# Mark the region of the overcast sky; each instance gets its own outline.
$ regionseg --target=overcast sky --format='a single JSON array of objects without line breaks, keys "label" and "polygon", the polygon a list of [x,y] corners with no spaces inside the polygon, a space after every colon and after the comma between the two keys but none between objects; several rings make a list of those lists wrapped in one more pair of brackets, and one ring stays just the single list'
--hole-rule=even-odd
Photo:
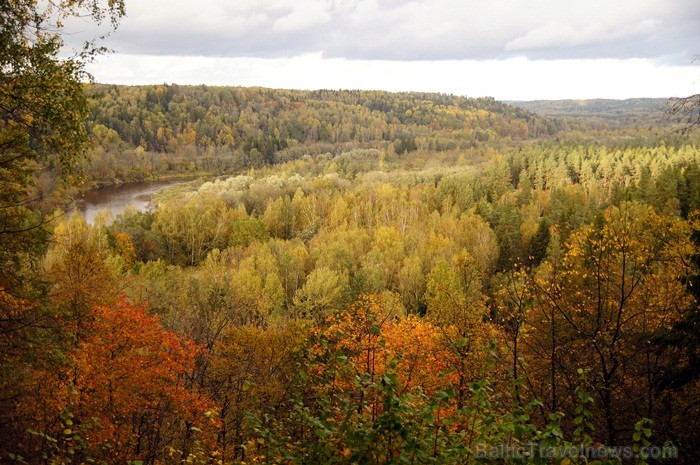
[{"label": "overcast sky", "polygon": [[164,83],[256,86],[311,89],[324,88],[436,91],[471,96],[493,96],[498,99],[611,98],[682,96],[700,92],[700,62],[692,63],[700,51],[700,0],[233,0],[126,0],[127,16],[105,44],[116,52],[102,58],[89,68],[98,82],[129,84]]}]

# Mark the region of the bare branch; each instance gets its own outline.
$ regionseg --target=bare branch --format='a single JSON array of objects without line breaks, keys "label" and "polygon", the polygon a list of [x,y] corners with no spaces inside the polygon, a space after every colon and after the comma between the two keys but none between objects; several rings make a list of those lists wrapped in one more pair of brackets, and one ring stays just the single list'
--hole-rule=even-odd
[{"label": "bare branch", "polygon": [[686,134],[698,127],[700,127],[700,93],[683,98],[671,98],[668,103],[669,107],[666,111],[667,116],[675,120],[683,126],[679,129],[679,133]]}]

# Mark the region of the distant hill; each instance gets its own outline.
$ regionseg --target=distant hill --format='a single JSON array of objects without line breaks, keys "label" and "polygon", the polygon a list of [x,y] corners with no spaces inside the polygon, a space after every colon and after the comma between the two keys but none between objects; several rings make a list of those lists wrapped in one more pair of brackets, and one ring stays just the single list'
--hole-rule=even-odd
[{"label": "distant hill", "polygon": [[668,98],[635,98],[623,100],[603,99],[575,100],[546,100],[524,101],[512,101],[508,103],[543,116],[556,117],[589,118],[610,120],[621,123],[660,122],[664,121]]},{"label": "distant hill", "polygon": [[494,147],[520,141],[545,139],[559,133],[561,128],[555,119],[489,98],[471,98],[435,93],[335,90],[302,91],[259,88],[165,85],[122,86],[97,84],[85,86],[92,103],[92,115],[86,123],[94,144],[87,165],[88,178],[97,183],[105,184],[158,177],[182,172],[231,173],[242,169],[274,164],[321,154],[339,155],[355,149],[378,149],[388,157],[416,151],[423,153],[462,150],[488,145]]},{"label": "distant hill", "polygon": [[273,162],[285,149],[316,144],[349,144],[366,147],[381,142],[394,144],[397,152],[414,151],[419,141],[433,149],[445,149],[469,146],[481,142],[507,138],[515,140],[550,136],[559,130],[549,118],[535,115],[518,107],[502,103],[490,98],[470,98],[434,93],[394,93],[379,91],[300,91],[257,88],[162,85],[152,86],[129,86],[95,85],[88,88],[88,93],[93,99],[93,115],[87,127],[101,140],[155,152],[173,153],[186,147],[202,149],[225,146],[248,154],[255,148],[267,162]]}]

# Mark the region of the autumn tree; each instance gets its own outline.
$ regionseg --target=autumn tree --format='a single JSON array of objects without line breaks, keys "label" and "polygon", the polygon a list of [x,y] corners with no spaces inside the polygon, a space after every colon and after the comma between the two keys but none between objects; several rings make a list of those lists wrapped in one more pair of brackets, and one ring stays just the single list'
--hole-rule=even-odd
[{"label": "autumn tree", "polygon": [[528,283],[527,271],[521,270],[502,273],[494,277],[495,285],[494,302],[491,307],[495,310],[494,320],[504,331],[504,338],[511,356],[510,373],[514,383],[514,390],[516,401],[520,404],[522,400],[521,393],[521,384],[526,375],[523,365],[523,350],[521,346],[525,328],[525,323],[528,312],[532,307],[532,291]]},{"label": "autumn tree", "polygon": [[[42,302],[48,287],[37,273],[38,263],[46,249],[48,234],[45,225],[56,202],[52,194],[57,186],[65,187],[73,180],[78,159],[83,152],[87,138],[83,121],[89,110],[82,83],[86,79],[85,64],[100,51],[94,43],[86,43],[82,51],[69,58],[62,57],[64,39],[69,32],[64,25],[77,18],[99,23],[106,21],[115,28],[124,12],[124,1],[74,0],[38,2],[30,0],[19,0],[0,4],[0,294],[4,302],[0,317],[0,351],[3,355],[3,367],[0,379],[0,449],[0,460],[5,460],[5,453],[24,435],[25,420],[32,421],[32,406],[24,395],[40,385],[40,370],[54,367],[50,356],[53,352],[51,331],[46,328],[52,319]],[[43,394],[52,395],[49,388],[54,385],[47,380]]]},{"label": "autumn tree", "polygon": [[83,337],[88,316],[94,306],[116,304],[119,291],[116,276],[116,268],[110,265],[106,237],[97,228],[89,226],[81,215],[75,215],[66,221],[60,222],[56,227],[52,236],[53,246],[48,250],[44,260],[45,273],[51,280],[52,285],[49,295],[52,309],[55,315],[61,318],[57,329],[64,331],[69,338],[78,341]]},{"label": "autumn tree", "polygon": [[293,302],[295,315],[302,318],[310,318],[322,323],[332,310],[336,310],[342,308],[344,300],[347,298],[348,287],[347,276],[330,269],[323,267],[314,270],[309,274],[304,284],[295,294]]},{"label": "autumn tree", "polygon": [[691,306],[692,300],[684,285],[684,280],[690,271],[690,257],[694,252],[687,224],[677,218],[660,215],[648,206],[631,202],[607,209],[599,223],[581,228],[570,238],[560,267],[544,266],[533,278],[535,308],[528,313],[525,324],[530,326],[526,339],[530,355],[552,365],[547,376],[539,377],[531,373],[533,379],[545,380],[547,398],[553,398],[552,406],[565,407],[576,381],[578,368],[585,369],[594,392],[605,440],[610,444],[619,443],[624,426],[643,418],[654,418],[663,407],[656,387],[659,367],[664,365],[664,356],[650,341],[669,332]]},{"label": "autumn tree", "polygon": [[192,450],[194,439],[214,439],[197,436],[192,427],[197,426],[202,434],[215,433],[216,425],[207,419],[215,420],[214,403],[188,390],[185,376],[192,370],[199,348],[182,337],[164,330],[156,318],[148,314],[144,306],[135,306],[122,302],[113,307],[96,306],[92,310],[86,336],[69,356],[73,360],[72,381],[66,388],[64,410],[70,413],[72,420],[68,428],[85,441],[83,456],[112,463],[125,463],[135,460],[152,463],[159,457],[167,455],[169,450],[186,457]]},{"label": "autumn tree", "polygon": [[[24,0],[2,3],[0,7],[1,37],[0,58],[0,191],[2,200],[0,204],[0,286],[18,293],[21,287],[20,269],[26,255],[31,256],[41,251],[45,237],[42,225],[45,221],[39,200],[46,200],[55,185],[52,179],[68,182],[75,171],[77,160],[83,152],[87,138],[83,121],[89,110],[81,83],[87,78],[84,64],[101,51],[93,42],[86,43],[82,52],[70,58],[60,57],[67,31],[63,24],[72,19],[87,18],[97,23],[108,21],[115,28],[124,12],[123,1],[77,0],[38,2]],[[36,183],[39,177],[43,186]]]},{"label": "autumn tree", "polygon": [[201,194],[194,196],[181,205],[172,202],[164,204],[157,212],[153,227],[161,233],[168,243],[171,261],[193,265],[202,260],[211,249],[227,245],[231,234],[230,228],[232,221],[239,213],[230,211],[222,200],[214,195]]},{"label": "autumn tree", "polygon": [[247,460],[247,444],[254,435],[254,426],[249,417],[268,415],[284,416],[288,414],[289,400],[306,342],[307,328],[301,324],[289,322],[283,327],[256,328],[249,326],[229,327],[211,353],[211,369],[207,379],[207,390],[220,408],[221,428],[218,433],[218,440],[222,453],[222,460]]}]

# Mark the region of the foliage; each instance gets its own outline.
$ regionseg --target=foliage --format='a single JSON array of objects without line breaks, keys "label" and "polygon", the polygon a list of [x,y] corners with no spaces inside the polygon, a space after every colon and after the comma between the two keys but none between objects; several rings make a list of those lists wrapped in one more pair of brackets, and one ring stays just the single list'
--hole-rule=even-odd
[{"label": "foliage", "polygon": [[93,145],[87,170],[94,181],[108,183],[145,179],[167,173],[201,171],[224,173],[297,159],[309,154],[341,153],[352,147],[356,153],[336,161],[339,169],[351,175],[367,166],[418,151],[463,149],[491,141],[523,140],[557,133],[557,123],[488,98],[472,99],[443,94],[411,93],[394,94],[376,91],[297,91],[254,88],[194,87],[173,85],[127,87],[94,85],[87,89],[92,102],[92,115],[87,126]]},{"label": "foliage", "polygon": [[[69,32],[63,25],[79,18],[98,23],[106,20],[114,28],[124,13],[123,1],[75,0],[49,1],[18,0],[0,3],[0,297],[3,307],[0,322],[0,351],[3,355],[0,374],[0,460],[5,461],[9,448],[22,447],[27,426],[57,424],[61,412],[57,406],[47,406],[47,399],[53,400],[63,379],[67,353],[66,341],[72,339],[75,326],[62,327],[65,309],[52,308],[47,299],[50,278],[40,274],[42,260],[48,244],[50,211],[63,201],[59,193],[77,180],[78,162],[88,139],[83,120],[90,109],[81,84],[87,78],[84,65],[101,51],[94,42],[87,43],[72,57],[64,59],[64,36]],[[38,460],[38,455],[25,455],[28,460]]]},{"label": "foliage", "polygon": [[149,463],[162,456],[168,447],[182,451],[189,450],[196,435],[192,432],[207,429],[207,417],[215,406],[206,399],[187,390],[185,377],[192,369],[199,349],[194,344],[172,333],[165,332],[157,319],[147,314],[145,307],[135,307],[123,302],[115,307],[94,307],[86,336],[69,356],[73,361],[73,377],[66,407],[74,416],[73,422],[87,441],[85,454],[108,463],[126,463],[137,459]]},{"label": "foliage", "polygon": [[[478,432],[494,444],[509,442],[515,420],[528,405],[529,431],[545,431],[549,423],[565,437],[611,445],[632,444],[632,425],[642,417],[654,420],[656,438],[694,444],[694,432],[686,426],[684,409],[693,409],[698,390],[692,375],[692,354],[673,340],[674,328],[683,328],[683,340],[694,341],[691,323],[695,301],[687,286],[695,275],[694,214],[700,198],[697,194],[698,152],[694,146],[662,146],[618,149],[577,145],[528,148],[497,153],[479,170],[470,166],[373,172],[340,173],[333,157],[317,156],[206,183],[163,197],[162,209],[147,215],[130,212],[107,228],[106,235],[114,238],[129,231],[168,245],[156,256],[161,262],[136,261],[124,278],[134,299],[150,299],[166,325],[208,347],[194,376],[204,389],[212,383],[211,360],[216,360],[217,373],[226,373],[221,350],[234,343],[224,335],[243,325],[256,326],[237,336],[255,368],[266,360],[286,360],[280,375],[286,386],[267,408],[254,399],[278,385],[264,386],[231,363],[231,378],[215,381],[217,397],[248,412],[227,413],[226,456],[244,460],[263,456],[274,461],[284,448],[296,448],[301,457],[322,440],[308,432],[320,420],[337,445],[351,424],[328,424],[325,412],[366,412],[352,418],[361,438],[382,414],[384,396],[392,397],[406,413],[399,422],[422,423],[418,411],[431,403],[436,392],[450,392],[440,405],[442,420],[450,416],[454,431]],[[291,355],[302,343],[268,356],[253,345],[276,347],[278,327],[296,324],[298,318],[322,332],[328,350],[339,350],[342,362],[329,362],[329,373],[317,373]],[[193,235],[166,236],[159,216],[184,225],[189,207],[198,220],[215,219],[209,226],[191,226]],[[490,413],[476,422],[475,383],[486,380],[476,391],[488,398]],[[327,443],[325,451],[313,450],[317,460],[341,460]],[[192,237],[208,238],[209,244],[191,258]],[[315,381],[295,377],[289,361],[296,363]],[[390,393],[380,388],[382,374],[394,376]],[[684,384],[668,384],[677,368],[684,370]],[[371,301],[360,296],[370,293],[382,296]],[[577,370],[584,369],[588,379],[582,382]],[[351,400],[334,405],[339,396]],[[461,444],[477,444],[461,436]],[[282,442],[271,445],[274,434]]]}]

